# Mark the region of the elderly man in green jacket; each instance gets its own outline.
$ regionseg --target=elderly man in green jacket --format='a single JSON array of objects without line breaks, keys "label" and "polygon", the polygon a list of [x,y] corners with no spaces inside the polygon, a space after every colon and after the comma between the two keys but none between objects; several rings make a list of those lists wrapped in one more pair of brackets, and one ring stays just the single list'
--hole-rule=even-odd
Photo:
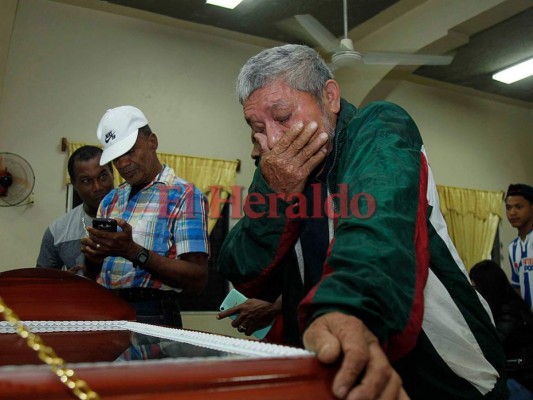
[{"label": "elderly man in green jacket", "polygon": [[272,301],[281,296],[285,340],[293,344],[300,337],[305,347],[316,352],[320,360],[329,364],[342,357],[332,390],[337,398],[394,399],[502,399],[506,396],[502,351],[490,316],[470,284],[466,271],[450,239],[439,208],[437,192],[419,131],[410,116],[398,106],[385,102],[373,103],[359,110],[340,97],[340,89],[327,66],[314,50],[301,45],[287,45],[263,51],[249,60],[239,73],[237,90],[246,121],[252,130],[253,153],[259,163],[250,188],[244,216],[231,231],[224,244],[219,260],[219,269],[245,296]]}]

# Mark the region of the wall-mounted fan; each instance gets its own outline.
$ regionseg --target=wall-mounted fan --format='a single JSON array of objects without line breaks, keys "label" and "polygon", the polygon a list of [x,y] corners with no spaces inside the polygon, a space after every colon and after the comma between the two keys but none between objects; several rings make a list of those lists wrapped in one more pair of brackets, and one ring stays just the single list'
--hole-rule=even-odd
[{"label": "wall-mounted fan", "polygon": [[443,55],[410,54],[386,52],[368,52],[362,53],[355,50],[353,44],[352,40],[348,38],[348,21],[347,0],[343,0],[344,32],[344,37],[340,40],[329,31],[314,17],[308,14],[301,15],[297,15],[281,24],[282,29],[290,31],[303,39],[311,42],[320,47],[326,52],[331,54],[331,64],[329,64],[330,69],[334,70],[345,67],[353,67],[360,63],[369,64],[394,65],[446,65],[451,63],[453,56]]},{"label": "wall-mounted fan", "polygon": [[27,204],[22,202],[28,199],[31,194],[34,187],[35,181],[34,173],[29,163],[22,157],[12,153],[4,152],[0,152],[0,206],[4,207]]}]

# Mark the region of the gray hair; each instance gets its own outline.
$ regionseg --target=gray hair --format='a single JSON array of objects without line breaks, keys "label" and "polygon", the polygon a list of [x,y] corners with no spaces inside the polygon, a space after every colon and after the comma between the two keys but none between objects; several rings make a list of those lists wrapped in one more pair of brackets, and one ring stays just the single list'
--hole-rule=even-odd
[{"label": "gray hair", "polygon": [[282,80],[294,89],[310,93],[322,104],[322,90],[327,80],[334,78],[333,74],[324,61],[315,50],[307,46],[291,44],[264,50],[248,60],[241,70],[237,79],[237,97],[242,105],[254,91],[278,80]]}]

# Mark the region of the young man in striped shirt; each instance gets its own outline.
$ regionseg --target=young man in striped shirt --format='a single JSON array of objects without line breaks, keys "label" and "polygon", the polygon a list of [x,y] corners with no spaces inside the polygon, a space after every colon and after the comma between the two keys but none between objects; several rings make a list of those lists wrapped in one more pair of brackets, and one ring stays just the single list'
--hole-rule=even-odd
[{"label": "young man in striped shirt", "polygon": [[512,226],[517,229],[518,235],[509,245],[508,250],[511,269],[511,282],[513,286],[530,306],[533,310],[533,205],[533,188],[525,184],[511,184],[508,189],[505,200],[506,206],[506,214],[509,221]]}]

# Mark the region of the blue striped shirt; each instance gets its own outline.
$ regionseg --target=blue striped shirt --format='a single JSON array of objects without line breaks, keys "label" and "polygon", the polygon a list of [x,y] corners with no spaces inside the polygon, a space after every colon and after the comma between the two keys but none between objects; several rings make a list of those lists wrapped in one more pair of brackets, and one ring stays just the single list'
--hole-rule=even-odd
[{"label": "blue striped shirt", "polygon": [[521,296],[530,306],[533,312],[533,231],[526,236],[524,242],[519,237],[515,238],[510,244],[508,250],[509,256],[509,260],[511,267],[511,282],[514,287],[520,290]]}]

